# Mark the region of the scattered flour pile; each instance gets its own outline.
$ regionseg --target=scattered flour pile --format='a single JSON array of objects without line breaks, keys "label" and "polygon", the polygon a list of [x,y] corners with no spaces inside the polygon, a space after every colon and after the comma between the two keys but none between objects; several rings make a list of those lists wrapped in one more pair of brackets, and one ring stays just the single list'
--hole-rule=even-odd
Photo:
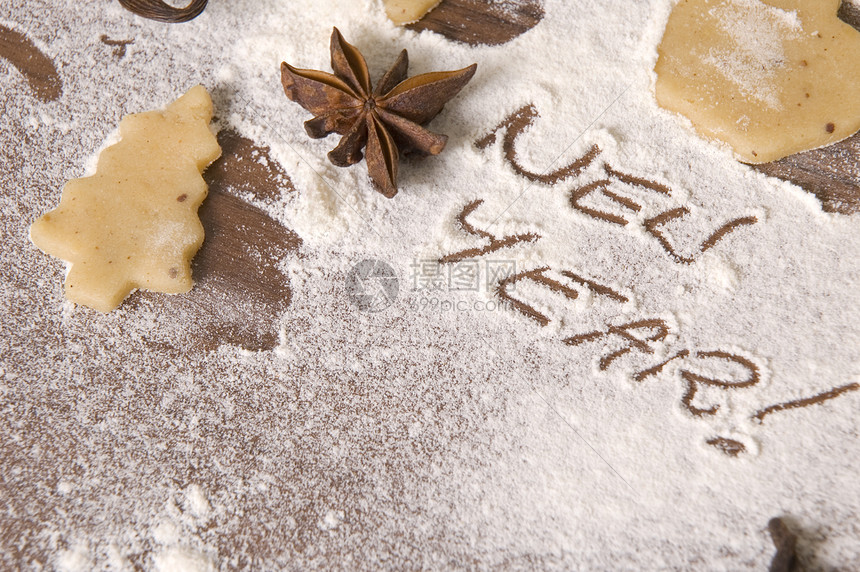
[{"label": "scattered flour pile", "polygon": [[[26,79],[1,60],[0,238],[3,242],[0,288],[0,567],[61,570],[428,569],[763,569],[774,553],[765,524],[783,515],[802,533],[799,549],[810,568],[860,568],[860,443],[856,415],[860,377],[860,231],[857,216],[823,214],[816,200],[796,187],[756,174],[655,106],[652,88],[656,48],[671,5],[667,0],[545,1],[543,21],[506,45],[472,47],[391,26],[376,1],[214,1],[190,24],[166,25],[137,18],[115,2],[11,0],[0,7],[0,25],[26,33],[58,65],[63,95],[47,103],[32,97]],[[38,252],[26,239],[30,221],[57,203],[64,181],[79,176],[124,114],[159,107],[198,82],[210,88],[219,123],[268,148],[295,188],[273,201],[244,197],[273,221],[298,233],[303,245],[277,262],[289,278],[293,301],[271,324],[281,343],[261,352],[226,343],[204,352],[187,341],[202,334],[192,317],[171,315],[152,297],[103,316],[62,302],[62,264]],[[335,139],[310,140],[301,125],[310,115],[284,97],[278,77],[279,62],[328,71],[331,26],[360,48],[377,76],[407,47],[412,74],[479,64],[476,77],[430,126],[451,137],[442,156],[402,163],[399,195],[390,201],[372,190],[363,165],[341,170],[326,161]],[[351,302],[346,279],[359,260],[382,260],[399,280],[397,298],[381,313],[359,312]],[[122,55],[100,37],[128,42]]]}]

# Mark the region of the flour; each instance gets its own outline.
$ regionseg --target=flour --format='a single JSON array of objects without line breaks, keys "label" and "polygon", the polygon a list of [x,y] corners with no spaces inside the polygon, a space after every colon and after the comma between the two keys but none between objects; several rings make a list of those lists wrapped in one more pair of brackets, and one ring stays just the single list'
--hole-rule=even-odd
[{"label": "flour", "polygon": [[797,37],[802,29],[796,12],[783,10],[765,4],[757,0],[734,0],[730,5],[721,5],[711,9],[710,15],[718,19],[722,30],[732,39],[734,46],[728,50],[715,50],[703,60],[718,68],[731,81],[735,83],[742,94],[752,97],[774,109],[780,106],[778,94],[769,84],[768,80],[772,80],[784,65],[786,57],[783,44],[786,39]]},{"label": "flour", "polygon": [[[756,414],[860,381],[860,310],[855,302],[860,250],[856,216],[826,214],[810,194],[752,171],[657,107],[653,95],[655,52],[672,3],[665,1],[544,2],[544,20],[506,45],[473,47],[392,26],[378,2],[259,1],[213,2],[191,23],[170,26],[135,17],[118,3],[12,1],[0,7],[0,22],[10,22],[62,65],[63,93],[57,101],[39,103],[18,71],[0,63],[0,138],[5,142],[0,173],[0,237],[4,240],[0,350],[1,497],[9,507],[0,559],[5,567],[85,569],[561,569],[766,568],[774,552],[765,524],[786,514],[801,532],[801,556],[812,567],[860,567],[857,408],[860,392],[849,390],[819,404]],[[246,190],[241,196],[278,224],[297,232],[303,243],[274,257],[289,279],[290,305],[271,319],[274,348],[252,349],[216,338],[220,308],[234,308],[232,299],[192,314],[171,312],[168,299],[138,292],[108,316],[62,302],[63,267],[28,244],[26,227],[58,201],[64,181],[81,176],[124,114],[161,107],[198,82],[211,91],[219,123],[268,148],[295,188],[269,200]],[[279,63],[328,71],[332,25],[365,54],[374,80],[407,48],[411,75],[478,64],[477,75],[427,128],[450,136],[441,156],[401,161],[398,196],[389,201],[373,190],[363,163],[342,170],[325,158],[338,139],[309,140],[301,124],[311,115],[285,98],[279,79]],[[380,313],[359,312],[351,303],[345,277],[365,258],[388,263],[399,280],[398,296]],[[505,152],[506,126],[482,149],[474,144],[530,104],[536,113],[513,139],[513,160]],[[439,258],[490,244],[503,238],[530,235],[510,246],[440,266]],[[550,185],[537,179],[587,156],[594,145],[599,150],[584,167]],[[102,33],[131,43],[122,58],[98,39]],[[708,443],[719,438],[744,448],[735,458]],[[456,220],[476,200],[484,201],[465,218],[473,233]],[[501,280],[531,272],[500,290]]]},{"label": "flour", "polygon": [[93,564],[88,555],[88,548],[84,545],[78,545],[69,550],[63,551],[57,556],[56,568],[62,572],[83,572],[92,568]]},{"label": "flour", "polygon": [[213,561],[203,554],[184,548],[174,548],[161,552],[154,557],[155,569],[158,572],[210,572],[215,569]]}]

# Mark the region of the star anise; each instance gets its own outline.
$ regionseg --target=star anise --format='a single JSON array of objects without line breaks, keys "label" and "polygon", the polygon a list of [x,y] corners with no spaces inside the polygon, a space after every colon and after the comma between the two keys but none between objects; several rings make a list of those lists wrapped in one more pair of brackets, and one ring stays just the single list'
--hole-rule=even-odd
[{"label": "star anise", "polygon": [[476,64],[457,71],[426,73],[406,79],[408,63],[407,51],[403,50],[392,67],[372,89],[367,64],[358,49],[346,42],[336,27],[331,38],[331,64],[334,74],[321,71],[294,68],[285,62],[281,66],[283,87],[287,96],[316,116],[304,123],[307,132],[311,138],[322,138],[334,132],[343,135],[339,143],[328,155],[330,161],[341,168],[360,162],[364,147],[370,177],[379,192],[391,199],[397,192],[397,177],[400,152],[436,155],[442,151],[447,141],[447,136],[434,133],[423,127],[439,113],[446,102],[455,96],[475,74]]}]

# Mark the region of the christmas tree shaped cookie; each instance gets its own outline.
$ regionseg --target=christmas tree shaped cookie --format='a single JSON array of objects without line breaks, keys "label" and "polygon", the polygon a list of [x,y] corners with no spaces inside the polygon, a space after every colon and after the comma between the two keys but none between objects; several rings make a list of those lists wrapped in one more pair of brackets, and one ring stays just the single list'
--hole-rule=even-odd
[{"label": "christmas tree shaped cookie", "polygon": [[209,126],[213,111],[211,99],[203,87],[196,86],[163,110],[125,116],[120,123],[121,140],[100,153],[95,175],[70,181],[64,188],[59,206],[38,219],[30,228],[31,241],[41,250],[71,264],[65,282],[66,298],[105,313],[114,309],[136,288],[167,293],[185,293],[192,287],[190,261],[202,244],[205,233],[196,213],[208,191],[201,174],[220,155],[221,150]]}]

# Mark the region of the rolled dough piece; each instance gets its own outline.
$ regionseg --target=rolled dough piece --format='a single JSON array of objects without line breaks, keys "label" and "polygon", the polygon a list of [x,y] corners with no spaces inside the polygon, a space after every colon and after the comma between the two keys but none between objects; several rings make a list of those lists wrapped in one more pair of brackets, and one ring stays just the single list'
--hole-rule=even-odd
[{"label": "rolled dough piece", "polygon": [[730,145],[740,159],[749,163],[765,163],[802,151],[824,146],[849,137],[860,127],[860,33],[837,18],[840,0],[681,0],[672,11],[658,52],[656,94],[660,106],[687,116],[697,131],[709,138],[717,139]]},{"label": "rolled dough piece", "polygon": [[208,192],[201,172],[220,156],[221,150],[209,126],[214,111],[211,100],[204,87],[196,86],[164,110],[126,116],[120,123],[121,140],[100,153],[96,174],[71,181],[64,188],[59,206],[34,222],[30,229],[31,240],[41,251],[71,263],[65,282],[65,294],[69,300],[106,313],[115,308],[136,288],[168,293],[186,292],[192,288],[190,261],[203,242],[204,232],[196,211]]}]

